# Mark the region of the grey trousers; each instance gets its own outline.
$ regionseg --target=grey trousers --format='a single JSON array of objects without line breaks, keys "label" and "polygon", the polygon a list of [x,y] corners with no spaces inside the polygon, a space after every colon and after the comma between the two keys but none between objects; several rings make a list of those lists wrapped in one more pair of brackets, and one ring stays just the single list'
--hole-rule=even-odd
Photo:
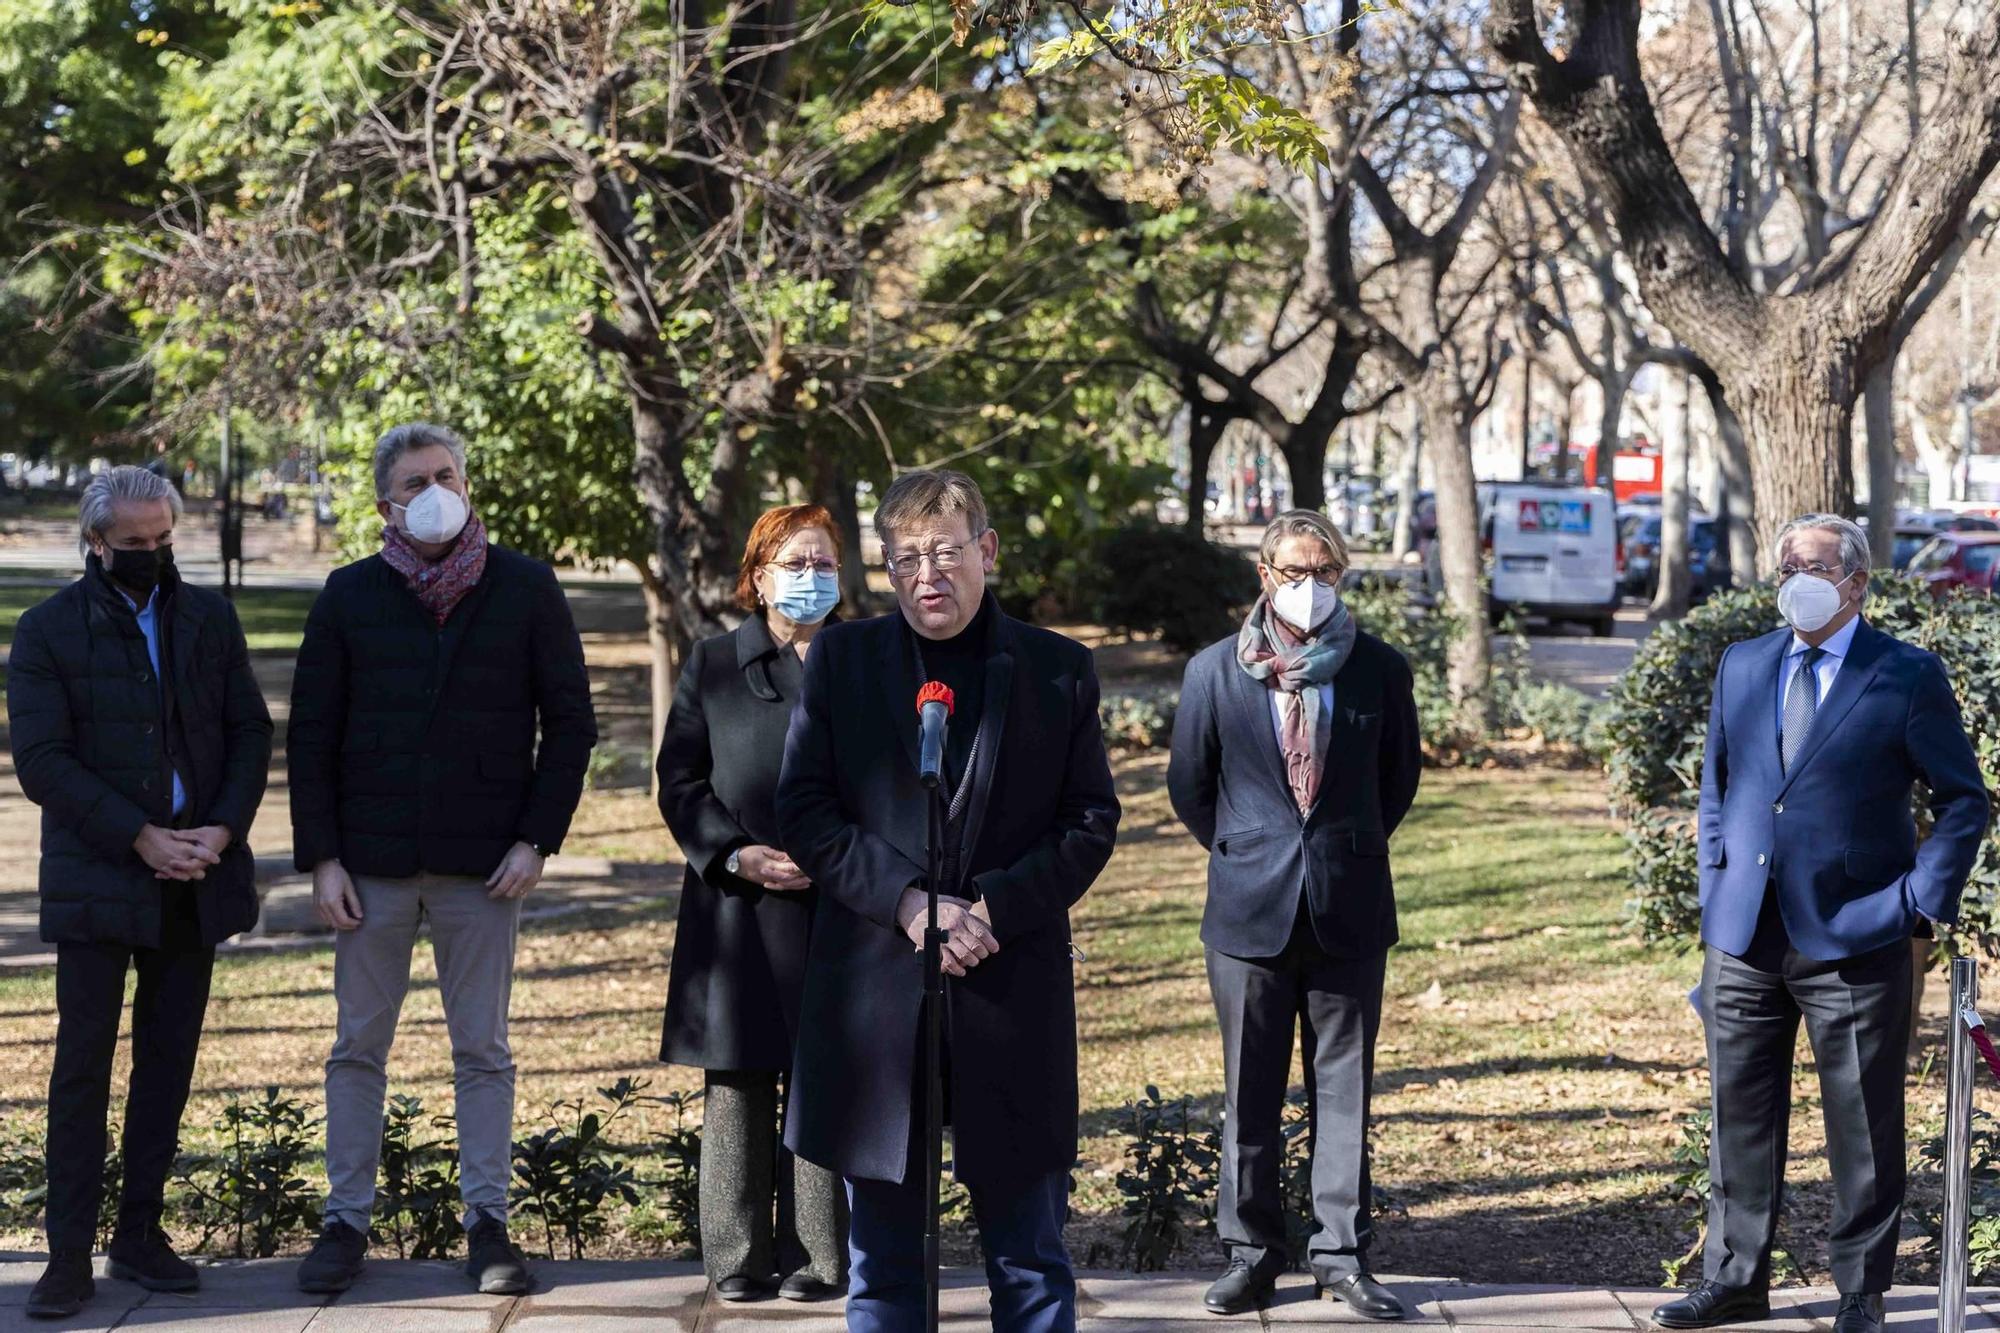
[{"label": "grey trousers", "polygon": [[781,1142],[779,1076],[773,1072],[706,1071],[698,1200],[703,1267],[714,1282],[737,1276],[763,1281],[800,1272],[836,1287],[847,1279],[847,1202],[842,1180],[832,1172],[794,1156]]},{"label": "grey trousers", "polygon": [[1711,1196],[1704,1276],[1731,1286],[1765,1288],[1782,1201],[1797,1033],[1802,1017],[1816,1061],[1835,1200],[1829,1244],[1829,1265],[1842,1293],[1883,1293],[1892,1283],[1905,1186],[1905,1054],[1910,1014],[1911,949],[1902,939],[1864,957],[1820,963],[1786,948],[1749,961],[1707,947],[1702,982],[1712,1089]]},{"label": "grey trousers", "polygon": [[494,901],[480,879],[427,875],[406,879],[354,878],[363,916],[361,926],[335,935],[336,1040],[326,1066],[326,1162],[330,1188],[324,1214],[366,1232],[375,1199],[386,1091],[386,1065],[406,993],[419,923],[428,920],[453,1060],[461,1194],[468,1228],[476,1211],[505,1219],[510,1178],[515,1074],[508,1038],[508,1014],[521,900]]},{"label": "grey trousers", "polygon": [[1346,959],[1325,954],[1302,919],[1283,955],[1248,960],[1206,950],[1207,970],[1223,1037],[1226,1109],[1216,1223],[1218,1236],[1230,1254],[1271,1271],[1282,1270],[1288,1261],[1282,1176],[1284,1149],[1282,1121],[1296,1026],[1302,1046],[1309,1122],[1312,1208],[1316,1226],[1308,1247],[1309,1266],[1321,1282],[1335,1282],[1364,1268],[1372,1227],[1368,1134],[1374,1051],[1381,1015],[1386,953]]}]

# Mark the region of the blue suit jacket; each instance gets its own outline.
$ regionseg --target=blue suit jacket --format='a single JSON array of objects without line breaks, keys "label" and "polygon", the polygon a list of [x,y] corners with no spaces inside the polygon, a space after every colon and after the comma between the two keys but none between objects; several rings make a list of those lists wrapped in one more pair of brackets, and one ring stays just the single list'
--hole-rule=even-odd
[{"label": "blue suit jacket", "polygon": [[[1987,824],[1991,802],[1941,659],[1862,623],[1788,775],[1779,763],[1777,674],[1792,633],[1788,628],[1728,648],[1719,663],[1711,707],[1699,803],[1700,893],[1703,941],[1739,956],[1752,940],[1768,883],[1776,883],[1779,909],[1792,944],[1803,955],[1823,962],[1854,957],[1911,936],[1918,915],[1952,923]],[[1918,779],[1930,787],[1934,826],[1919,848],[1909,794]]]}]

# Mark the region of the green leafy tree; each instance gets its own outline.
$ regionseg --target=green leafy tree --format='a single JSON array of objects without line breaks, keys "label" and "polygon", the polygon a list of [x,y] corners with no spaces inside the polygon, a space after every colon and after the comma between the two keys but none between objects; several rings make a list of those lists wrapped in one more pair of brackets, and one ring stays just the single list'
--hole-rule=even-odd
[{"label": "green leafy tree", "polygon": [[100,438],[125,426],[148,399],[146,379],[118,374],[130,362],[130,330],[120,305],[76,297],[92,288],[101,253],[90,232],[107,224],[138,224],[156,207],[169,180],[155,136],[175,52],[214,53],[226,40],[232,22],[204,0],[166,0],[138,5],[107,0],[12,0],[0,8],[0,440],[17,452],[74,459],[106,447]]}]

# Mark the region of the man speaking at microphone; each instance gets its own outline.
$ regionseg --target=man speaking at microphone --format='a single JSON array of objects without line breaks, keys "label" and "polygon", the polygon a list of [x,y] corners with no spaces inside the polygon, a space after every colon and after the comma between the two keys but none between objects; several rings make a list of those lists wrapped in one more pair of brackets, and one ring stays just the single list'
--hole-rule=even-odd
[{"label": "man speaking at microphone", "polygon": [[1099,727],[1099,687],[1087,648],[1005,616],[984,587],[999,547],[977,484],[959,472],[907,472],[886,491],[875,517],[900,614],[828,627],[816,642],[790,732],[777,798],[787,851],[821,890],[806,975],[785,1142],[798,1156],[842,1173],[851,1205],[848,1327],[858,1333],[900,1333],[925,1326],[924,1232],[930,1184],[924,1177],[923,959],[929,796],[919,779],[918,693],[930,681],[952,693],[941,786],[947,800],[938,925],[946,932],[943,1077],[955,1175],[969,1190],[986,1260],[994,1329],[1042,1333],[1075,1328],[1075,1286],[1062,1236],[1077,1139],[1076,1032],[1068,913],[1109,860],[1120,812]]}]

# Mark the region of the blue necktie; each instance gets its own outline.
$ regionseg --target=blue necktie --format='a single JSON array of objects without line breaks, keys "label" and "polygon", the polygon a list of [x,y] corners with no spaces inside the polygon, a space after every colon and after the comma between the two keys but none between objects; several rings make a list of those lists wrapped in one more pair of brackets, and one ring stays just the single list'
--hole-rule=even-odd
[{"label": "blue necktie", "polygon": [[1788,774],[1805,743],[1815,716],[1818,700],[1817,661],[1825,655],[1821,648],[1808,647],[1789,682],[1784,706],[1781,733],[1781,759],[1784,770]]}]

